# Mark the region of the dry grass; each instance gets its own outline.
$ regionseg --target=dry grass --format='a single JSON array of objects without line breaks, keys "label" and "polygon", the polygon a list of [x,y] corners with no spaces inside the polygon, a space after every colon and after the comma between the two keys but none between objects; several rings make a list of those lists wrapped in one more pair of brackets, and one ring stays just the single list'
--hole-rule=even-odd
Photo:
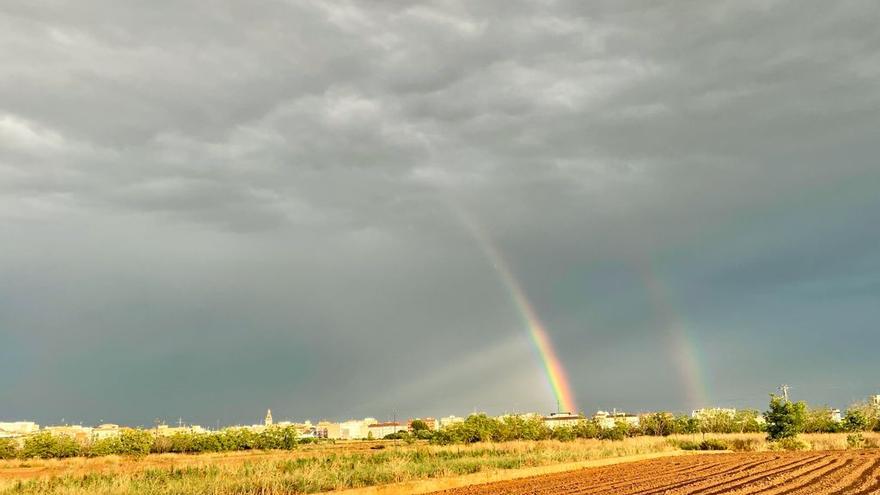
[{"label": "dry grass", "polygon": [[[0,462],[0,493],[60,495],[111,494],[255,494],[308,493],[417,480],[459,476],[480,472],[490,472],[677,450],[674,442],[682,440],[701,441],[702,435],[686,435],[669,438],[639,437],[617,442],[597,440],[522,442],[449,446],[412,445],[385,443],[386,448],[379,450],[370,449],[374,444],[360,442],[349,444],[321,445],[290,452],[258,452],[192,455],[152,455],[140,460],[112,457],[105,458]],[[713,435],[705,437],[721,439],[735,450],[760,451],[770,448],[761,434],[733,435]],[[815,450],[841,450],[847,448],[847,436],[843,434],[803,435],[803,439]],[[864,434],[865,447],[880,441],[880,434]]]}]

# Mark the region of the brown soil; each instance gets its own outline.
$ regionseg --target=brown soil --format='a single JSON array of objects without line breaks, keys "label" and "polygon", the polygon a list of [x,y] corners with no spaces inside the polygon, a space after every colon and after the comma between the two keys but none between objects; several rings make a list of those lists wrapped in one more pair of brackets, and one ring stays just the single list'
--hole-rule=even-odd
[{"label": "brown soil", "polygon": [[753,495],[857,495],[880,494],[880,451],[829,451],[824,452],[784,453],[773,452],[674,457],[555,474],[472,486],[434,493],[448,495],[487,495],[491,494],[520,495],[584,494],[595,495],[718,495],[722,494]]}]

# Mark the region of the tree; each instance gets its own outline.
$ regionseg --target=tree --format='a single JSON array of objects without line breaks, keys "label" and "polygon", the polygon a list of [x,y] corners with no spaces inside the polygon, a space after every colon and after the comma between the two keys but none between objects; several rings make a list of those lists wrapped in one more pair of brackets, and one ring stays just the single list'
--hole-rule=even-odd
[{"label": "tree", "polygon": [[858,409],[848,409],[843,420],[843,429],[849,432],[861,432],[869,429],[869,420],[865,413]]},{"label": "tree", "polygon": [[671,413],[663,412],[659,412],[642,416],[640,423],[644,435],[661,436],[667,436],[675,432],[675,418]]},{"label": "tree", "polygon": [[17,458],[18,450],[14,440],[10,438],[0,438],[0,460],[11,459]]},{"label": "tree", "polygon": [[73,457],[81,454],[81,447],[74,439],[64,435],[54,435],[50,432],[42,432],[26,437],[20,455],[25,458],[40,458],[44,459]]},{"label": "tree", "polygon": [[793,438],[803,431],[806,420],[806,404],[801,401],[794,403],[787,399],[771,393],[769,405],[769,410],[763,413],[767,424],[768,439],[772,441],[788,438]]},{"label": "tree", "polygon": [[804,433],[835,433],[841,430],[841,424],[833,420],[833,414],[832,409],[826,406],[817,408],[808,408],[806,415]]},{"label": "tree", "polygon": [[121,431],[119,438],[120,450],[119,454],[141,457],[145,456],[149,454],[154,440],[153,436],[150,432],[140,429],[134,429],[126,428]]},{"label": "tree", "polygon": [[762,431],[763,425],[758,421],[761,414],[758,410],[750,409],[744,409],[736,412],[733,419],[736,430],[740,433],[754,433]]},{"label": "tree", "polygon": [[696,418],[685,415],[680,415],[675,418],[674,423],[674,433],[681,434],[694,434],[700,432],[700,421]]},{"label": "tree", "polygon": [[[848,416],[852,413],[858,413],[858,418],[859,422],[850,426],[852,427],[861,427],[861,420],[864,420],[863,430],[872,430],[876,431],[880,430],[880,408],[871,403],[864,402],[860,402],[851,405],[847,410],[846,416]],[[843,423],[843,427],[846,428],[847,421],[845,417]]]},{"label": "tree", "polygon": [[420,419],[416,419],[411,422],[410,429],[415,433],[430,430],[426,422]]}]

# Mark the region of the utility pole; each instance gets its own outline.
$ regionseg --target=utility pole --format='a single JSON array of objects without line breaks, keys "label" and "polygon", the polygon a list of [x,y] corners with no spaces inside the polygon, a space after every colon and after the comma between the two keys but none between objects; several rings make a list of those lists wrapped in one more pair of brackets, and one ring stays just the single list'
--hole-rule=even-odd
[{"label": "utility pole", "polygon": [[789,400],[789,389],[790,389],[789,385],[785,384],[782,384],[779,389],[782,391],[785,401],[788,402]]}]

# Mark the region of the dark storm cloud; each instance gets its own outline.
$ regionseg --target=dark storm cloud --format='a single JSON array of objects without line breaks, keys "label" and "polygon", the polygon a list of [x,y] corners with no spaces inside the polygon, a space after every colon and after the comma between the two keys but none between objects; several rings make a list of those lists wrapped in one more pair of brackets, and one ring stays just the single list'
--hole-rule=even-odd
[{"label": "dark storm cloud", "polygon": [[[456,218],[455,208],[474,216],[503,250],[549,327],[583,407],[690,408],[667,327],[673,313],[701,350],[709,393],[716,402],[757,405],[778,381],[793,382],[815,400],[844,402],[875,387],[866,377],[842,394],[827,377],[867,369],[875,335],[878,259],[873,214],[880,205],[880,167],[876,166],[880,63],[876,11],[870,3],[728,2],[710,4],[589,2],[341,2],[151,2],[147,7],[96,1],[67,5],[46,1],[8,4],[0,9],[0,308],[1,416],[149,422],[155,417],[185,415],[200,421],[252,421],[265,406],[291,417],[444,413],[553,407],[515,310],[481,249]],[[646,273],[660,277],[671,307],[657,308],[646,287]],[[809,366],[821,348],[834,348],[834,358]]]}]

